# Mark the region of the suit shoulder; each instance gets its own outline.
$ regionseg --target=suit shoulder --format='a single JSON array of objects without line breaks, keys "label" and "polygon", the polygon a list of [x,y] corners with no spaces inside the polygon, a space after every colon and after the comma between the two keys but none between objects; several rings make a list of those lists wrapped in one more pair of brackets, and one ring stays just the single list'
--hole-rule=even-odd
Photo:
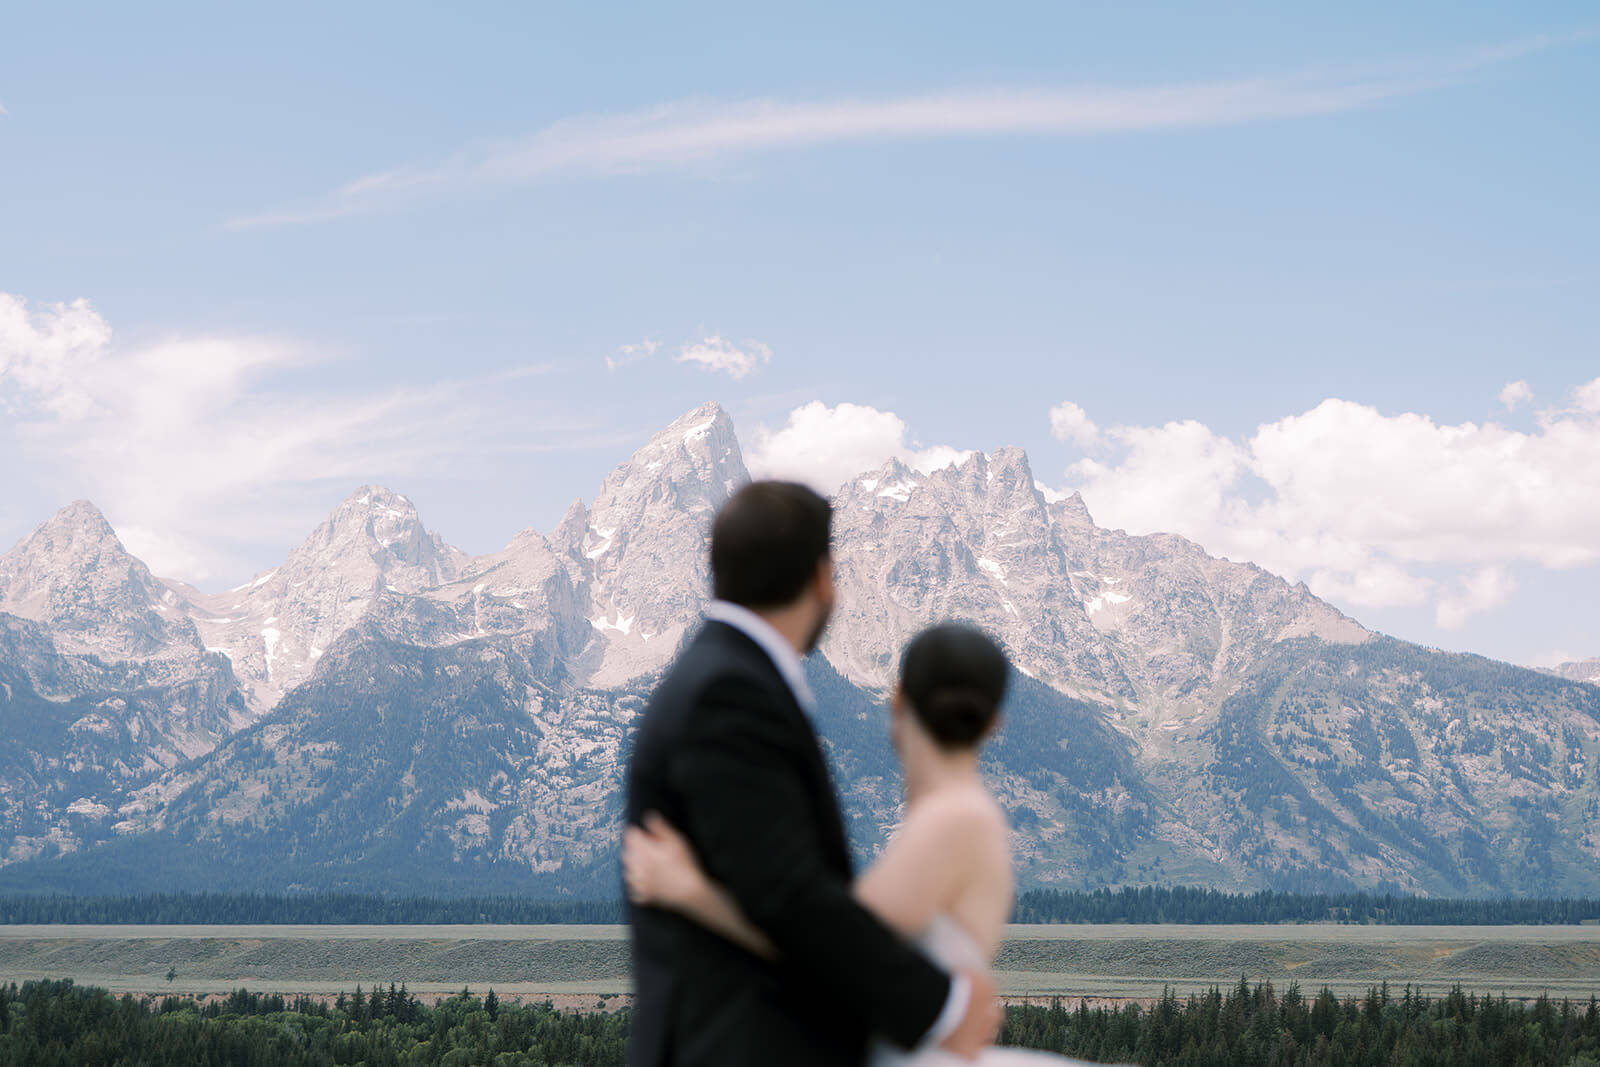
[{"label": "suit shoulder", "polygon": [[657,689],[657,696],[693,698],[722,692],[776,692],[783,689],[782,679],[763,652],[743,637],[718,624],[712,624],[703,629],[688,645],[666,673]]},{"label": "suit shoulder", "polygon": [[787,706],[794,700],[781,676],[759,650],[746,649],[736,642],[721,642],[715,634],[696,638],[664,676],[645,709],[646,720],[661,723],[674,734],[711,725],[729,713],[777,724],[787,722]]}]

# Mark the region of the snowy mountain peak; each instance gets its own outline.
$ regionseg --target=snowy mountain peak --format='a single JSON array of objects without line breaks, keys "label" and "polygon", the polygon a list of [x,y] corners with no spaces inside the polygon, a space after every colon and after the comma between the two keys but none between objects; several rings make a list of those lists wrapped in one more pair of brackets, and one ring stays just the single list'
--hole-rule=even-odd
[{"label": "snowy mountain peak", "polygon": [[682,416],[654,436],[617,473],[625,472],[631,477],[665,477],[677,483],[685,474],[714,486],[720,485],[724,497],[732,486],[749,479],[731,417],[717,403],[708,403]]},{"label": "snowy mountain peak", "polygon": [[342,516],[354,516],[389,513],[415,521],[418,515],[414,504],[406,497],[386,487],[378,485],[363,485],[352,491],[335,509],[330,518],[336,521]]},{"label": "snowy mountain peak", "polygon": [[913,470],[897,458],[890,458],[876,469],[860,474],[843,485],[833,497],[836,509],[854,502],[856,506],[868,509],[875,508],[874,498],[880,497],[900,503],[907,503],[912,492],[926,479],[925,475]]}]

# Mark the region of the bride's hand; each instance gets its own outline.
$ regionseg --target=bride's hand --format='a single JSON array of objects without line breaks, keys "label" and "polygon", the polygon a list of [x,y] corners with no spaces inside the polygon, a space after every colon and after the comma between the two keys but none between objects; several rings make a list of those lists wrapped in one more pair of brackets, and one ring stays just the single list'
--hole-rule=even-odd
[{"label": "bride's hand", "polygon": [[644,815],[643,826],[629,826],[624,829],[622,847],[622,864],[624,879],[630,900],[637,904],[680,910],[703,898],[711,888],[710,880],[700,865],[689,841],[659,814],[652,812]]}]

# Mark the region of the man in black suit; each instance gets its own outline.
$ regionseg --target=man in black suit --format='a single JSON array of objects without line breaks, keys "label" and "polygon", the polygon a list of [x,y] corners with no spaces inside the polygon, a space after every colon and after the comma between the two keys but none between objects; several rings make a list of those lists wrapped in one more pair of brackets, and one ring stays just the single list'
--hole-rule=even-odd
[{"label": "man in black suit", "polygon": [[927,1041],[969,1058],[992,1039],[1000,1017],[991,985],[983,974],[946,975],[853,900],[851,858],[833,786],[808,711],[812,701],[801,658],[817,645],[834,604],[829,502],[803,486],[761,481],[744,487],[725,504],[713,523],[711,558],[715,600],[702,627],[664,678],[639,720],[628,780],[626,819],[633,824],[656,812],[687,835],[710,876],[722,884],[779,951],[777,963],[757,957],[680,916],[654,908],[629,906],[636,987],[629,1063],[635,1067],[776,1067],[863,1064],[873,1034],[907,1049]]}]

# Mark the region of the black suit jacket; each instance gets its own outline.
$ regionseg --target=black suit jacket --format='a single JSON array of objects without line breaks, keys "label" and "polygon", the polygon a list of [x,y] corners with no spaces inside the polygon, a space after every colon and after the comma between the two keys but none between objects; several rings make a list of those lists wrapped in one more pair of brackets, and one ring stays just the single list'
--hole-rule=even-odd
[{"label": "black suit jacket", "polygon": [[630,906],[636,987],[630,1053],[632,1067],[839,1065],[862,1063],[871,1033],[910,1047],[934,1024],[949,994],[950,978],[858,905],[850,895],[851,859],[828,768],[810,722],[765,650],[734,627],[710,621],[688,645],[641,714],[629,769],[626,817],[632,824],[656,810],[688,836],[710,875],[729,889],[749,918],[779,947],[781,962],[767,962],[670,912]]}]

